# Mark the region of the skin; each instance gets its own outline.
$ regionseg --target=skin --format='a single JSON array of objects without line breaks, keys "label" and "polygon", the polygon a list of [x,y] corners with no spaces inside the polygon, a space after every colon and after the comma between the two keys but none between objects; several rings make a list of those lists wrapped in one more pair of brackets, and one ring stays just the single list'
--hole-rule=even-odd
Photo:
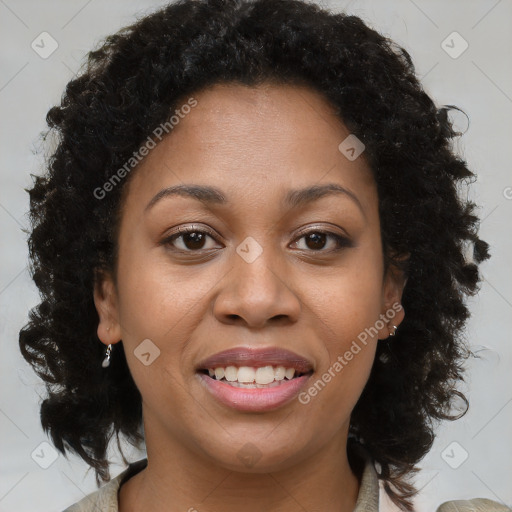
[{"label": "skin", "polygon": [[[349,133],[322,95],[306,87],[265,84],[256,88],[223,83],[194,95],[199,104],[152,150],[134,172],[125,190],[119,234],[119,255],[115,279],[107,274],[95,284],[94,297],[99,316],[98,335],[104,344],[123,342],[130,371],[143,397],[143,417],[149,466],[122,485],[119,495],[120,511],[186,511],[193,507],[202,512],[258,511],[353,511],[361,483],[349,466],[346,449],[350,415],[370,374],[378,339],[385,339],[403,319],[403,309],[378,331],[331,382],[306,405],[296,399],[277,410],[255,413],[241,412],[217,403],[195,374],[195,365],[204,358],[233,347],[278,347],[290,349],[314,363],[312,382],[317,381],[350,346],[354,339],[400,301],[405,281],[397,271],[384,272],[376,183],[363,155],[351,162],[337,148]],[[191,197],[167,196],[145,210],[152,198],[164,188],[185,183],[216,186],[229,201],[225,204],[207,204]],[[346,194],[327,195],[295,210],[285,205],[284,196],[290,190],[332,182],[350,190],[358,199],[360,206]],[[187,236],[162,244],[179,227],[194,225],[200,231],[211,229],[216,238],[206,237],[202,245]],[[133,353],[142,340],[149,338],[160,349],[160,356],[146,367]],[[235,250],[250,235],[263,249],[262,255],[249,264]],[[256,446],[261,458],[250,468],[237,455],[248,441]],[[321,230],[347,237],[353,244],[339,248],[331,235],[312,242],[303,235]]]}]

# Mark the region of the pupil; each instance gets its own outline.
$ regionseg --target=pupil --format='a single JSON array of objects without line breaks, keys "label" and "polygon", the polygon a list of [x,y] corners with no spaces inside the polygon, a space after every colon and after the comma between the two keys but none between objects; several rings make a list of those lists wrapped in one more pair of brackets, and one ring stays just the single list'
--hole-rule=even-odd
[{"label": "pupil", "polygon": [[[307,236],[306,242],[309,248],[314,249],[322,249],[325,244],[325,239],[326,235],[321,233],[312,233]],[[310,243],[307,242],[313,242],[313,246],[312,247]]]},{"label": "pupil", "polygon": [[[203,233],[192,232],[184,235],[184,242],[188,249],[201,249],[204,242],[203,237]],[[192,241],[190,244],[190,240]]]}]

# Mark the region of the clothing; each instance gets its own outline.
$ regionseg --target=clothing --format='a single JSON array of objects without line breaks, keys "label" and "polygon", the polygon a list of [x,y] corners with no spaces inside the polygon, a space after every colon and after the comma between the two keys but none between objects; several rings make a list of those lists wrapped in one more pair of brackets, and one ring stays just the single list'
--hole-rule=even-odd
[{"label": "clothing", "polygon": [[[147,459],[143,459],[131,464],[128,468],[102,487],[62,512],[118,512],[118,492],[123,483],[147,466]],[[358,445],[357,450],[363,465],[360,483],[360,488],[356,505],[353,512],[379,512],[379,480],[374,466],[364,449]],[[436,512],[512,512],[511,508],[488,499],[477,498],[469,500],[458,500],[445,502],[437,508]]]}]

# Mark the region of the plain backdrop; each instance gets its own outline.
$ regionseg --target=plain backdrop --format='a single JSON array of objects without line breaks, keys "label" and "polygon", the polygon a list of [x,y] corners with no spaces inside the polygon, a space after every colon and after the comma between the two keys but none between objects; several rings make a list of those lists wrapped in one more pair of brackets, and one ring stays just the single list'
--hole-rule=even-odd
[{"label": "plain backdrop", "polygon": [[[456,146],[478,177],[469,194],[480,205],[481,235],[491,246],[492,258],[481,266],[483,281],[479,295],[470,301],[472,315],[465,336],[481,357],[468,363],[467,384],[460,388],[469,396],[470,410],[461,420],[441,423],[433,448],[420,464],[422,470],[415,479],[421,491],[415,502],[419,512],[433,511],[443,500],[485,497],[512,505],[512,371],[512,258],[511,226],[512,214],[512,79],[512,0],[388,0],[344,1],[323,1],[322,5],[360,15],[369,24],[409,50],[425,88],[438,104],[457,105],[469,115],[470,125],[462,114],[453,119],[465,133]],[[85,54],[104,37],[165,3],[157,0],[22,0],[0,0],[0,116],[0,219],[1,241],[0,287],[0,392],[0,512],[58,512],[96,489],[93,472],[76,456],[53,456],[39,422],[39,402],[46,389],[19,354],[18,333],[27,320],[28,311],[38,303],[38,294],[28,272],[26,237],[21,228],[27,227],[28,194],[23,189],[31,185],[30,173],[42,172],[42,156],[36,153],[47,110],[59,101],[65,86],[81,66]],[[114,451],[110,452],[116,463],[111,466],[112,477],[124,469]],[[128,449],[125,454],[134,462],[146,454]],[[395,510],[381,492],[381,510]],[[51,50],[53,45],[59,45],[50,56],[40,54]]]}]

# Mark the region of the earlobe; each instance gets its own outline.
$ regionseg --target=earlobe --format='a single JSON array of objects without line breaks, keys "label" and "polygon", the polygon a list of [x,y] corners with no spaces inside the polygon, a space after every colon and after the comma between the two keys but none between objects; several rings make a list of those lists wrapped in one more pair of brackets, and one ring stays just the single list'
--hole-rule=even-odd
[{"label": "earlobe", "polygon": [[388,269],[384,283],[382,302],[381,318],[384,324],[381,330],[380,328],[378,339],[383,340],[395,336],[405,316],[405,312],[401,303],[403,293],[407,280],[404,272],[391,265]]},{"label": "earlobe", "polygon": [[403,307],[400,302],[396,301],[390,306],[386,307],[380,317],[383,324],[381,329],[379,329],[378,339],[383,340],[387,339],[396,335],[399,330],[400,325],[405,317],[405,312]]},{"label": "earlobe", "polygon": [[98,338],[106,345],[117,343],[121,340],[121,329],[118,321],[117,298],[116,290],[111,276],[105,273],[97,273],[95,280],[93,294],[95,306],[99,319],[97,331]]}]

